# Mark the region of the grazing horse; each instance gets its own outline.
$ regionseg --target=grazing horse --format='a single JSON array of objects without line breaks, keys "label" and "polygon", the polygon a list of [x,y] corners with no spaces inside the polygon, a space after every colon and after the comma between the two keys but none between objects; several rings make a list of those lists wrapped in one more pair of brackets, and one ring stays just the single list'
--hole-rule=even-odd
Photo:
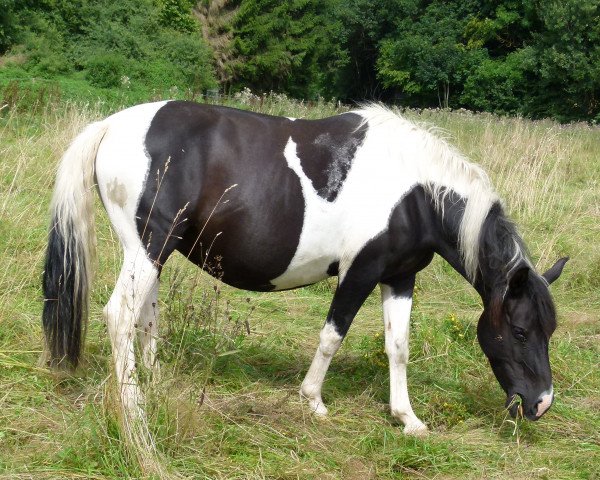
[{"label": "grazing horse", "polygon": [[542,416],[554,401],[547,343],[557,324],[548,285],[558,278],[567,259],[561,259],[543,276],[534,271],[516,227],[508,220],[486,174],[434,134],[378,105],[319,120],[306,120],[270,116],[218,106],[170,101],[134,106],[88,126],[72,143],[60,163],[51,210],[52,216],[43,282],[45,298],[43,321],[51,365],[77,366],[84,335],[94,254],[93,193],[94,179],[111,223],[123,247],[123,266],[111,297],[103,312],[107,323],[123,406],[130,412],[141,407],[135,371],[134,336],[138,334],[142,360],[147,367],[154,367],[158,332],[157,295],[161,268],[175,250],[233,287],[257,291],[278,291],[311,284],[330,276],[338,276],[338,283],[314,358],[300,389],[315,414],[326,414],[321,392],[326,371],[361,305],[378,284],[382,292],[386,352],[389,358],[391,415],[404,423],[406,432],[418,433],[427,429],[412,411],[407,389],[408,333],[415,276],[438,253],[478,291],[485,306],[477,328],[479,342],[509,400],[519,394],[525,417],[534,420]]}]

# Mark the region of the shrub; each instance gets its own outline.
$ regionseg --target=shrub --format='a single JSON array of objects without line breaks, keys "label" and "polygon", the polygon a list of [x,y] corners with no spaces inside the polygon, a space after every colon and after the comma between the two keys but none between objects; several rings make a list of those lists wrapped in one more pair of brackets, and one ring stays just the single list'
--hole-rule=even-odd
[{"label": "shrub", "polygon": [[88,61],[86,71],[86,78],[92,85],[105,88],[111,88],[118,87],[121,83],[121,79],[127,71],[127,59],[120,54],[108,53],[104,53],[93,57]]}]

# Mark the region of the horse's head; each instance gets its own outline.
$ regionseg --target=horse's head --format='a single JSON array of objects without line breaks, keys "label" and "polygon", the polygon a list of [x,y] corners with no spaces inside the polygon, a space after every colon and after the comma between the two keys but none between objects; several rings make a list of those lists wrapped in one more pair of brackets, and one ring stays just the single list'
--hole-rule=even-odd
[{"label": "horse's head", "polygon": [[507,394],[507,405],[512,415],[516,416],[518,405],[513,401],[516,394],[521,397],[524,416],[531,420],[537,420],[548,410],[553,401],[553,386],[548,351],[549,339],[556,327],[556,318],[554,306],[547,286],[559,277],[568,258],[564,258],[557,261],[555,265],[541,277],[533,272],[525,264],[512,271],[504,287],[493,294],[490,301],[486,304],[478,325],[478,339],[482,349],[488,358],[495,376]]}]

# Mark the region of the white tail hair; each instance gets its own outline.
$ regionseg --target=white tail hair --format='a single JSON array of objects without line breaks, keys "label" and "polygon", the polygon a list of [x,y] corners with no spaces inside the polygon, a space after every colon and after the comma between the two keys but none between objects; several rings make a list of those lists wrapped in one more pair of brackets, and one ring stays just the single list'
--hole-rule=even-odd
[{"label": "white tail hair", "polygon": [[[55,187],[51,205],[51,211],[56,223],[55,227],[63,234],[70,232],[74,236],[77,247],[75,254],[81,254],[87,278],[81,280],[82,284],[91,285],[94,269],[96,254],[96,245],[93,189],[95,169],[95,160],[98,149],[108,127],[108,122],[96,122],[89,125],[75,138],[66,151],[63,156],[57,172]],[[70,231],[68,225],[70,221],[77,227]],[[80,272],[75,272],[76,279]]]}]

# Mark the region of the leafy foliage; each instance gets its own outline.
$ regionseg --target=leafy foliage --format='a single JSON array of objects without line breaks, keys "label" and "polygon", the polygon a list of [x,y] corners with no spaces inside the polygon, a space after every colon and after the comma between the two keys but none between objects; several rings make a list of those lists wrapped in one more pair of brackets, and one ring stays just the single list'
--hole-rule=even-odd
[{"label": "leafy foliage", "polygon": [[341,53],[332,40],[338,26],[331,16],[326,3],[321,0],[293,0],[282,2],[271,0],[247,0],[242,2],[233,25],[235,32],[234,46],[242,59],[235,67],[234,76],[241,85],[262,91],[282,91],[300,96],[312,96],[325,90],[327,72],[331,70]]},{"label": "leafy foliage", "polygon": [[199,27],[191,15],[192,2],[188,0],[161,0],[161,4],[159,16],[162,24],[178,31],[191,33],[195,32]]},{"label": "leafy foliage", "polygon": [[48,78],[63,75],[78,76],[83,75],[91,85],[106,88],[129,88],[162,89],[173,87],[198,91],[215,85],[210,51],[198,33],[198,26],[191,13],[191,4],[181,0],[169,0],[156,4],[151,0],[124,0],[119,2],[79,0],[30,0],[16,12],[21,23],[22,38],[27,57],[26,69],[33,74]]},{"label": "leafy foliage", "polygon": [[385,86],[390,88],[399,87],[400,92],[427,104],[435,103],[435,96],[444,107],[448,107],[451,86],[462,85],[471,68],[482,56],[482,50],[463,44],[462,32],[465,12],[461,6],[463,2],[447,2],[443,3],[431,3],[425,9],[412,8],[399,20],[397,28],[404,35],[396,35],[383,41],[380,46],[380,55],[378,61],[378,74]]}]

